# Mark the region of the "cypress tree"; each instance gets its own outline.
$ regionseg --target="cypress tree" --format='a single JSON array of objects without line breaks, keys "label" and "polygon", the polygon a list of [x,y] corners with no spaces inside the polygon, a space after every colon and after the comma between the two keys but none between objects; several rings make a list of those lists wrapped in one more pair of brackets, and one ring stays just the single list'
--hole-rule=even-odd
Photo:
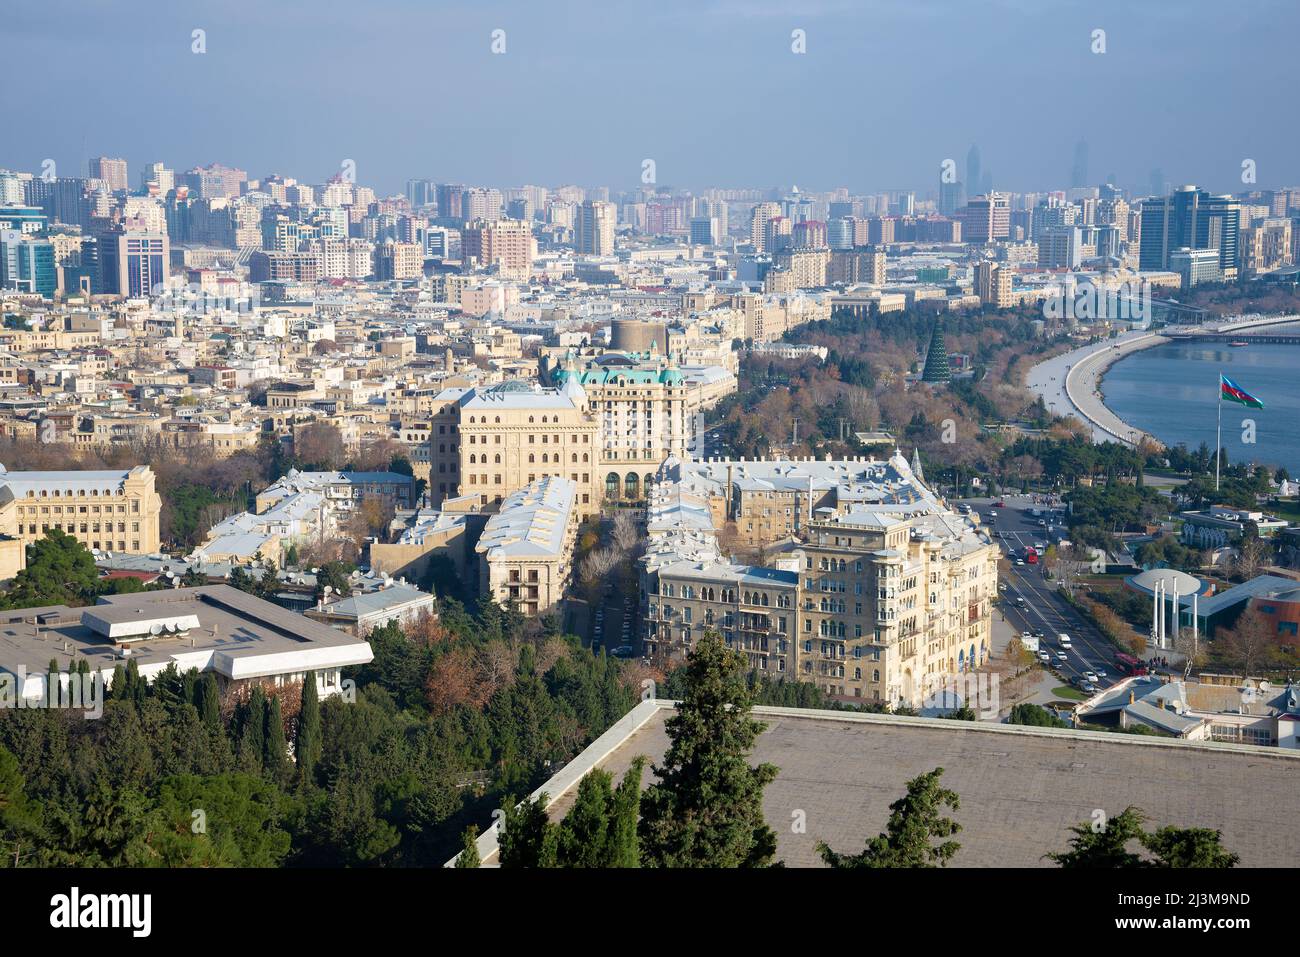
[{"label": "cypress tree", "polygon": [[542,793],[536,801],[527,801],[517,806],[513,797],[509,795],[505,801],[499,835],[499,860],[501,868],[549,868],[557,866],[557,847],[558,829],[550,821],[546,811],[548,796]]},{"label": "cypress tree", "polygon": [[763,867],[772,864],[776,848],[775,835],[762,816],[762,789],[776,776],[777,769],[768,763],[751,768],[747,757],[764,725],[753,719],[744,658],[724,646],[717,632],[707,631],[689,657],[685,670],[685,693],[675,715],[665,724],[670,743],[663,765],[654,767],[660,780],[647,789],[641,800],[640,838],[642,863],[646,866],[673,867]]},{"label": "cypress tree", "polygon": [[297,723],[295,745],[295,755],[300,779],[308,783],[321,756],[322,742],[321,715],[315,672],[308,672],[302,688],[301,705]]},{"label": "cypress tree", "polygon": [[239,749],[260,769],[265,751],[265,727],[266,698],[264,690],[256,684],[243,710],[242,732]]},{"label": "cypress tree", "polygon": [[220,694],[215,676],[211,673],[205,673],[196,688],[196,707],[205,726],[211,730],[217,730],[220,726]]},{"label": "cypress tree", "polygon": [[287,743],[283,725],[282,709],[278,696],[270,696],[264,707],[263,766],[268,776],[277,781],[282,781],[287,771]]},{"label": "cypress tree", "polygon": [[481,868],[481,861],[476,842],[478,834],[477,827],[471,825],[462,834],[462,851],[456,858],[455,868]]},{"label": "cypress tree", "polygon": [[111,690],[110,688],[111,696],[114,700],[123,700],[127,693],[125,672],[121,664],[116,664],[113,671]]}]

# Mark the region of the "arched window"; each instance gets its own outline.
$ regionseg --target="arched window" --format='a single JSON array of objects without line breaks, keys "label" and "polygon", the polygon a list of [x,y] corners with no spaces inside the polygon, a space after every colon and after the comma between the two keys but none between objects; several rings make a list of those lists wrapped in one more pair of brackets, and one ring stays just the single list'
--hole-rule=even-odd
[{"label": "arched window", "polygon": [[529,453],[528,460],[530,464],[535,462],[535,456],[533,453]]},{"label": "arched window", "polygon": [[620,480],[616,473],[610,472],[606,478],[606,497],[612,499],[618,498],[620,490]]},{"label": "arched window", "polygon": [[625,478],[625,497],[629,499],[636,499],[639,495],[640,483],[639,476],[633,472],[629,472]]},{"label": "arched window", "polygon": [[500,464],[501,460],[501,456],[498,452],[494,457],[494,464]]}]

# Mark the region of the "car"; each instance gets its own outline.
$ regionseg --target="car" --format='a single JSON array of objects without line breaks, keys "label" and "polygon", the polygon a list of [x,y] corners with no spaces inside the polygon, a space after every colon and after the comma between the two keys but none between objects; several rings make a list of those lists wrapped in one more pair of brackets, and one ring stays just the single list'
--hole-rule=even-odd
[{"label": "car", "polygon": [[1033,637],[1041,640],[1045,639],[1045,632],[1041,629],[1033,629]]},{"label": "car", "polygon": [[1050,663],[1051,659],[1051,655],[1045,651],[1040,651],[1037,656],[1039,660],[1045,663]]},{"label": "car", "polygon": [[1025,565],[1025,560],[1021,559],[1017,559],[1016,558],[1015,563],[1017,566],[1021,566]]},{"label": "car", "polygon": [[1065,651],[1059,650],[1056,653],[1057,660],[1063,662],[1068,661],[1068,656]]},{"label": "car", "polygon": [[1027,630],[1024,630],[1021,635],[1022,639],[1031,639],[1033,636],[1031,632]]},{"label": "car", "polygon": [[1097,692],[1097,686],[1090,681],[1084,680],[1080,686],[1081,690],[1086,693],[1092,694]]},{"label": "car", "polygon": [[1024,598],[1020,596],[1017,596],[1016,601],[1017,606],[1022,607],[1026,606],[1026,602]]},{"label": "car", "polygon": [[610,656],[618,658],[631,658],[634,653],[633,648],[629,645],[624,644],[610,651]]},{"label": "car", "polygon": [[1069,635],[1061,632],[1058,636],[1058,640],[1061,646],[1068,649],[1072,646],[1072,641]]},{"label": "car", "polygon": [[999,500],[993,503],[993,507],[998,508],[1005,508],[1005,501]]},{"label": "car", "polygon": [[1107,672],[1099,668],[1095,672],[1097,679],[1104,679],[1108,678]]},{"label": "car", "polygon": [[998,514],[996,511],[990,511],[990,518],[997,518]]},{"label": "car", "polygon": [[1094,683],[1099,679],[1096,673],[1090,670],[1083,671],[1083,677],[1086,681]]}]

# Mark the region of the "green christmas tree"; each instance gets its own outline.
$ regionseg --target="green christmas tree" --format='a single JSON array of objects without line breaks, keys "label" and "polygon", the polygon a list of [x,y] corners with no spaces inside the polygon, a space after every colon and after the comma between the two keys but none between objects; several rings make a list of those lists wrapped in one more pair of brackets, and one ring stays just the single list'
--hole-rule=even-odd
[{"label": "green christmas tree", "polygon": [[941,321],[936,323],[930,342],[925,362],[922,378],[923,382],[937,385],[941,384],[946,385],[951,381],[951,376],[945,342],[943,323]]}]

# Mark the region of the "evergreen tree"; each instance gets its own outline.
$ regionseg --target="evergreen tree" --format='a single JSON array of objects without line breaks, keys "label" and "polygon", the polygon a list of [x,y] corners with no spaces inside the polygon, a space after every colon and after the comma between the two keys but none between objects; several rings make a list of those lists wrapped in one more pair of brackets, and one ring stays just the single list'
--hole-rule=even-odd
[{"label": "evergreen tree", "polygon": [[1182,828],[1166,826],[1151,834],[1147,834],[1141,839],[1144,847],[1156,857],[1156,867],[1212,869],[1234,867],[1240,860],[1239,856],[1224,849],[1221,843],[1221,831],[1204,828]]},{"label": "evergreen tree", "polygon": [[499,830],[499,861],[502,868],[549,868],[557,866],[557,847],[558,829],[550,822],[546,809],[549,797],[543,793],[534,801],[527,801],[517,805],[513,797],[507,797]]},{"label": "evergreen tree", "polygon": [[665,726],[670,742],[663,766],[654,768],[660,780],[648,788],[642,798],[639,833],[643,865],[662,867],[757,867],[771,865],[776,849],[776,837],[762,815],[762,790],[778,773],[770,763],[751,768],[747,757],[764,726],[750,716],[751,700],[742,656],[726,648],[717,633],[707,631],[687,660],[683,700]]},{"label": "evergreen tree", "polygon": [[210,730],[216,730],[220,728],[220,694],[215,676],[210,672],[203,675],[202,679],[196,686],[196,707],[205,726]]},{"label": "evergreen tree", "polygon": [[321,714],[315,672],[309,672],[306,676],[302,688],[300,709],[297,724],[295,744],[295,754],[300,781],[309,782],[313,779],[314,770],[320,759],[322,743]]},{"label": "evergreen tree", "polygon": [[286,777],[288,767],[287,744],[283,723],[282,709],[278,696],[270,696],[264,707],[263,766],[267,775],[272,781],[281,782]]},{"label": "evergreen tree", "polygon": [[1070,840],[1071,851],[1044,855],[1062,868],[1138,868],[1149,866],[1139,855],[1127,849],[1128,844],[1143,837],[1144,814],[1137,808],[1129,807],[1119,815],[1111,818],[1100,828],[1095,828],[1091,822],[1085,822],[1070,829],[1076,836]]},{"label": "evergreen tree", "polygon": [[955,841],[946,841],[936,846],[931,839],[950,837],[961,830],[960,825],[942,815],[943,806],[959,809],[959,799],[956,793],[938,785],[944,768],[937,768],[907,782],[907,794],[890,806],[891,813],[886,832],[868,841],[864,851],[856,855],[842,855],[833,851],[823,842],[819,842],[818,850],[825,862],[833,868],[926,868],[945,865],[961,846]]},{"label": "evergreen tree", "polygon": [[481,868],[481,860],[477,847],[478,828],[472,825],[463,832],[462,839],[462,850],[456,859],[455,868]]},{"label": "evergreen tree", "polygon": [[242,709],[240,749],[241,755],[255,767],[260,768],[266,748],[265,735],[265,721],[266,697],[263,688],[259,685],[255,685],[248,700]]}]

